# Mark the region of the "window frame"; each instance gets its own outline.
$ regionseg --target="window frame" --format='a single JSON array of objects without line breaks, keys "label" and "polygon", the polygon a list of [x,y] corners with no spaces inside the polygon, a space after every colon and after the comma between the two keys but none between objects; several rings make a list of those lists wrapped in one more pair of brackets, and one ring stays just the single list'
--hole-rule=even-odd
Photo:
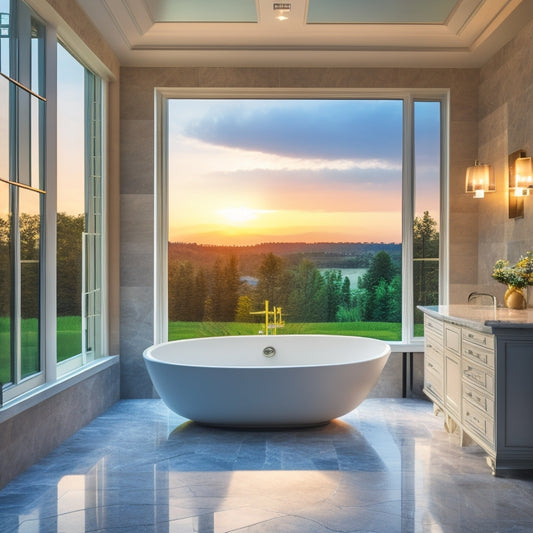
[{"label": "window frame", "polygon": [[[0,176],[1,181],[12,187],[21,187],[42,193],[40,216],[41,230],[40,255],[40,322],[39,326],[40,350],[40,371],[16,382],[1,384],[0,408],[15,405],[24,400],[27,393],[35,394],[42,389],[57,383],[59,378],[64,379],[68,373],[78,370],[89,371],[96,359],[101,359],[108,355],[107,288],[107,131],[108,104],[107,99],[109,73],[87,49],[67,32],[64,39],[56,29],[57,25],[40,15],[38,9],[20,0],[12,3],[13,13],[22,14],[43,25],[43,45],[37,51],[37,56],[45,62],[39,68],[40,83],[37,92],[31,90],[31,68],[27,66],[24,81],[18,78],[18,72],[10,69],[9,76],[1,72],[2,77],[10,80],[17,86],[41,99],[46,98],[42,129],[43,154],[41,159],[42,181],[37,190],[35,184],[13,183]],[[101,278],[101,314],[99,320],[101,332],[97,357],[78,355],[68,360],[66,364],[57,362],[57,343],[56,262],[57,174],[57,48],[59,41],[99,82],[100,107],[97,113],[100,131],[100,177],[101,195],[100,204],[101,226],[101,253],[98,261]],[[18,65],[19,51],[10,47],[11,65]],[[18,157],[18,147],[10,148],[9,158]],[[32,54],[31,42],[22,44],[22,49]],[[81,53],[73,53],[71,48],[76,48]],[[27,82],[25,88],[21,81]],[[73,47],[69,46],[69,42],[73,42]],[[20,25],[20,19],[15,23]]]},{"label": "window frame", "polygon": [[[12,245],[12,254],[11,258],[13,297],[11,313],[11,368],[12,382],[1,384],[3,400],[8,401],[45,383],[46,375],[45,351],[44,347],[45,315],[44,293],[45,279],[45,216],[47,192],[46,188],[44,163],[47,151],[47,123],[48,105],[46,81],[46,49],[48,41],[47,24],[28,6],[21,1],[11,4],[9,28],[14,30],[14,35],[9,37],[9,75],[1,73],[2,78],[8,82],[10,95],[9,152],[9,175],[0,178],[9,188],[10,215],[13,219],[11,231]],[[19,221],[21,193],[30,193],[38,195],[39,213],[38,326],[38,369],[24,377],[22,370],[24,355],[22,351],[22,308],[21,295],[22,291],[21,246]],[[34,21],[43,27],[43,40],[38,46],[38,61],[42,62],[37,65],[38,80],[32,80],[34,52],[32,38],[32,25]],[[36,154],[32,143],[38,139],[38,159],[36,163],[39,175],[38,184],[33,183],[32,173],[35,168],[30,159]],[[35,124],[35,106],[38,114],[37,131],[33,133],[32,128]],[[38,87],[32,89],[32,81],[36,81]],[[21,160],[25,166],[21,169]]]},{"label": "window frame", "polygon": [[349,89],[331,89],[223,88],[155,88],[155,100],[154,119],[155,123],[154,246],[154,343],[166,342],[168,338],[168,100],[173,99],[369,99],[403,100],[402,173],[402,340],[389,342],[394,352],[414,352],[423,350],[423,338],[414,336],[414,309],[411,283],[413,271],[414,173],[414,104],[418,101],[439,101],[441,105],[440,127],[441,131],[439,241],[439,304],[446,304],[448,300],[448,198],[449,164],[449,89],[375,89],[371,90]]},{"label": "window frame", "polygon": [[[82,235],[81,280],[81,352],[61,361],[56,361],[58,378],[78,369],[102,356],[106,345],[104,335],[105,329],[103,321],[104,314],[105,272],[105,229],[104,158],[105,137],[104,133],[105,81],[91,69],[77,56],[61,38],[56,38],[56,50],[60,45],[83,68],[84,74],[84,152],[83,156],[84,174],[84,202],[85,230]],[[86,267],[88,242],[92,238],[100,241],[98,269],[98,284],[100,309],[99,320],[90,320],[87,309],[91,291],[84,290],[90,281]],[[100,335],[98,344],[89,350],[88,323],[99,322]],[[100,204],[100,212],[96,212],[94,198],[91,194],[93,177],[100,179]],[[53,229],[57,237],[57,219]],[[96,145],[98,153],[91,152]],[[57,329],[55,351],[57,356]],[[57,273],[57,261],[55,257],[55,267]],[[57,216],[57,195],[55,214]],[[57,290],[54,296],[57,303]],[[57,323],[57,304],[56,306],[56,325]]]}]

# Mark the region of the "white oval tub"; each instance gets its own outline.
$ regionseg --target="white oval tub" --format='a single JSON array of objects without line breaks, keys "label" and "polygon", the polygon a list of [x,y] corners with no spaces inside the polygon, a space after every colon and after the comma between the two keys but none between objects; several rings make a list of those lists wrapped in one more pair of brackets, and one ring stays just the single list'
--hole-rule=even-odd
[{"label": "white oval tub", "polygon": [[[282,335],[278,336],[231,336],[172,341],[147,348],[143,355],[150,376],[157,392],[168,407],[181,416],[203,424],[224,426],[265,427],[305,426],[323,424],[352,410],[364,400],[377,381],[390,353],[390,346],[382,341],[369,338],[334,335]],[[265,348],[270,357],[263,355]],[[268,353],[274,347],[275,354]]]}]

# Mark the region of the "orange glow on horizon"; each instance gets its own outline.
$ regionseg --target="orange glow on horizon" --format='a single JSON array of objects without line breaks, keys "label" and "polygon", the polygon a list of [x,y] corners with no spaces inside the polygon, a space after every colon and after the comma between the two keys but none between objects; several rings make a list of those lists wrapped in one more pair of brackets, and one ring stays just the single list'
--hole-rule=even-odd
[{"label": "orange glow on horizon", "polygon": [[211,213],[203,209],[202,223],[192,224],[190,218],[187,224],[187,217],[180,217],[180,222],[174,218],[170,220],[169,235],[170,242],[195,242],[199,244],[234,245],[238,246],[257,244],[263,242],[368,242],[367,236],[371,228],[373,242],[401,242],[401,213],[397,211],[356,213],[350,212],[318,212],[298,210],[288,211],[254,210],[244,208],[235,212],[228,210],[224,221],[219,210]]}]

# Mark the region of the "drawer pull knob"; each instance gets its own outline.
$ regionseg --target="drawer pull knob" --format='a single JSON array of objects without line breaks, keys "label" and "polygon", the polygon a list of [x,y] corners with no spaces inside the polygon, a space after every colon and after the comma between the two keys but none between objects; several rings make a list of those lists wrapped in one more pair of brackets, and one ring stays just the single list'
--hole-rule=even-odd
[{"label": "drawer pull knob", "polygon": [[467,417],[469,417],[479,425],[481,425],[481,421],[474,415],[467,411],[466,413]]},{"label": "drawer pull knob", "polygon": [[482,403],[482,398],[478,397],[479,396],[474,396],[472,392],[467,392],[466,395],[477,403],[480,404]]}]

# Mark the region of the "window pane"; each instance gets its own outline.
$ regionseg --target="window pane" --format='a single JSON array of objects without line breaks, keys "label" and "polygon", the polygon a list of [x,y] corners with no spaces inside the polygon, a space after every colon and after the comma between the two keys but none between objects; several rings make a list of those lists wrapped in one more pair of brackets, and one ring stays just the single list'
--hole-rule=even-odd
[{"label": "window pane", "polygon": [[12,118],[11,115],[10,94],[13,94],[10,88],[10,82],[6,79],[0,76],[0,178],[7,180],[11,180],[10,169],[10,122]]},{"label": "window pane", "polygon": [[85,131],[86,161],[86,226],[84,257],[84,267],[85,273],[82,286],[82,317],[84,332],[84,342],[82,346],[85,359],[89,361],[102,355],[102,319],[101,298],[102,276],[102,120],[101,116],[102,106],[102,81],[89,71],[85,69],[85,83],[86,93],[85,106],[86,127]]},{"label": "window pane", "polygon": [[40,233],[41,217],[40,213],[41,195],[36,192],[19,188],[19,213],[20,251],[20,282],[21,292],[20,296],[21,330],[21,378],[26,377],[40,370],[40,351],[39,347],[40,339],[39,331],[40,307]]},{"label": "window pane", "polygon": [[86,230],[85,203],[85,103],[84,68],[62,46],[58,44],[57,86],[58,102],[57,131],[58,135],[57,210],[57,353],[58,362],[79,354],[82,350],[82,321],[81,317],[82,301],[82,256],[83,234]]},{"label": "window pane", "polygon": [[0,383],[8,383],[13,381],[13,368],[12,359],[13,355],[12,346],[12,321],[13,309],[12,286],[12,269],[11,236],[10,189],[8,184],[0,182]]},{"label": "window pane", "polygon": [[169,102],[169,277],[168,282],[169,338],[248,333],[331,333],[369,336],[390,340],[401,340],[402,160],[402,100],[174,100]]},{"label": "window pane", "polygon": [[10,42],[13,38],[12,33],[12,28],[10,28],[10,22],[12,19],[10,12],[10,0],[0,0],[0,72],[10,77]]},{"label": "window pane", "polygon": [[32,96],[31,101],[30,133],[31,137],[30,141],[31,159],[31,187],[43,190],[45,186],[44,179],[44,118],[45,102],[42,101]]},{"label": "window pane", "polygon": [[30,94],[17,86],[16,91],[18,134],[18,145],[17,172],[16,181],[25,185],[31,186],[31,100],[32,98]]},{"label": "window pane", "polygon": [[37,20],[32,18],[31,21],[31,90],[37,94],[45,97],[45,85],[44,62],[45,36],[45,26]]},{"label": "window pane", "polygon": [[415,336],[423,336],[423,314],[415,307],[419,305],[437,305],[439,300],[439,224],[440,202],[440,102],[423,102],[419,101],[414,104],[415,158],[415,198],[414,207],[415,213],[413,243],[413,287]]}]

